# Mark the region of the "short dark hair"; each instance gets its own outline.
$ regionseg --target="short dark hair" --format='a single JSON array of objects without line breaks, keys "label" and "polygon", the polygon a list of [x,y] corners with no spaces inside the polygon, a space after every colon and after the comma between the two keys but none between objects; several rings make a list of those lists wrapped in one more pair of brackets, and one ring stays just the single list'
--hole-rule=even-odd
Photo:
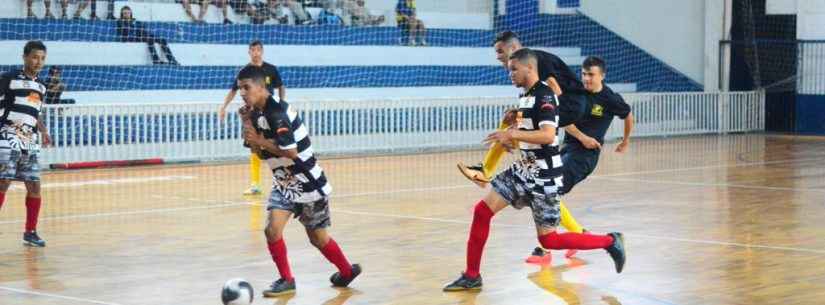
[{"label": "short dark hair", "polygon": [[254,40],[249,44],[249,48],[251,48],[255,46],[259,46],[263,48],[263,43],[259,40]]},{"label": "short dark hair", "polygon": [[31,40],[33,41],[28,41],[24,47],[24,56],[28,56],[32,51],[39,50],[46,52],[47,50],[46,46],[45,45],[42,41],[36,40]]},{"label": "short dark hair", "polygon": [[238,81],[249,79],[253,80],[253,81],[262,85],[265,85],[266,74],[263,68],[251,65],[248,65],[239,71],[237,78]]},{"label": "short dark hair", "polygon": [[582,65],[584,69],[589,69],[593,67],[599,67],[602,73],[606,73],[606,65],[605,61],[601,58],[597,56],[589,56],[584,60]]},{"label": "short dark hair", "polygon": [[518,36],[515,32],[511,31],[507,30],[509,31],[503,31],[498,33],[495,38],[493,45],[494,45],[499,42],[503,42],[509,44],[518,41]]},{"label": "short dark hair", "polygon": [[533,51],[528,48],[522,48],[512,53],[509,57],[510,60],[516,60],[522,63],[522,64],[526,64],[530,62],[537,63],[538,59],[534,51]]}]

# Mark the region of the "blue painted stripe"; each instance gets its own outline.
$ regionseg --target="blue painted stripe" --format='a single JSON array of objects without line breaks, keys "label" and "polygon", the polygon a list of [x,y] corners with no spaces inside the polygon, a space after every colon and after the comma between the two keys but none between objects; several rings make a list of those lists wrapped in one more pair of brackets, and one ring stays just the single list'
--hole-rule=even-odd
[{"label": "blue painted stripe", "polygon": [[[247,44],[254,40],[260,40],[266,44],[317,45],[398,45],[401,33],[397,27],[352,27],[315,25],[311,26],[266,25],[239,24],[233,25],[211,24],[196,24],[189,22],[146,22],[147,28],[156,37],[165,39],[171,43]],[[113,42],[120,41],[116,33],[115,21],[100,21],[52,19],[48,20],[34,19],[0,19],[0,40],[23,40],[38,39],[46,41],[80,41]],[[428,43],[434,46],[489,47],[495,34],[489,30],[455,29],[428,29]]]},{"label": "blue painted stripe", "polygon": [[575,8],[580,7],[580,0],[557,0],[557,6],[561,8]]}]

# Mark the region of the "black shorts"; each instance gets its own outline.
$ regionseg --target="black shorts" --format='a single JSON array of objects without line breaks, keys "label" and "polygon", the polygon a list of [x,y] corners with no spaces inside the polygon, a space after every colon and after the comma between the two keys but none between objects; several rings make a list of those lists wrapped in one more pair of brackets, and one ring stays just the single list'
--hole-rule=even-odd
[{"label": "black shorts", "polygon": [[559,189],[559,194],[568,194],[576,184],[586,179],[596,168],[601,150],[596,149],[594,150],[588,149],[578,144],[566,144],[562,149],[561,154],[563,167],[563,185]]},{"label": "black shorts", "polygon": [[585,115],[589,108],[586,96],[584,94],[574,93],[565,93],[558,97],[559,99],[559,127],[563,127],[575,123]]}]

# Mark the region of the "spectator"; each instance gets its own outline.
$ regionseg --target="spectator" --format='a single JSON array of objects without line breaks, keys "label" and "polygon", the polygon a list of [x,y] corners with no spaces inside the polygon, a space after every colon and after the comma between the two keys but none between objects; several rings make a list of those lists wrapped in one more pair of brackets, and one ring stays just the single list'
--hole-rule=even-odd
[{"label": "spectator", "polygon": [[[73,19],[80,19],[80,16],[89,4],[91,0],[77,0],[73,2],[76,2],[78,5],[74,13]],[[60,5],[61,4],[62,11],[61,18],[63,19],[67,19],[69,0],[61,0]]]},{"label": "spectator", "polygon": [[283,11],[284,7],[288,8],[291,11],[297,25],[306,25],[312,23],[312,19],[304,9],[301,3],[295,0],[269,0],[269,8],[272,13],[276,19],[278,19],[280,23],[285,23],[286,15]]},{"label": "spectator", "polygon": [[46,91],[45,104],[73,104],[76,102],[72,99],[67,99],[65,100],[61,99],[61,96],[66,87],[61,78],[62,73],[62,69],[58,66],[53,66],[49,69],[48,76],[45,82],[46,86]]},{"label": "spectator", "polygon": [[342,25],[344,24],[343,20],[340,16],[335,13],[336,9],[336,3],[333,1],[326,1],[323,3],[323,7],[317,18],[317,23],[323,25]]},{"label": "spectator", "polygon": [[[223,22],[225,24],[233,24],[228,18],[228,9],[227,0],[180,0],[183,6],[186,14],[196,23],[205,23],[204,18],[205,15],[208,10],[208,6],[210,3],[213,4],[222,10],[222,14],[224,19]],[[200,5],[199,14],[197,18],[193,15],[191,7],[190,1]]]},{"label": "spectator", "polygon": [[117,32],[122,42],[144,42],[148,44],[148,48],[154,65],[164,64],[160,59],[154,45],[156,42],[160,45],[162,50],[165,54],[167,60],[165,64],[176,65],[178,64],[167,44],[166,40],[161,38],[156,38],[146,30],[146,26],[141,22],[135,20],[132,15],[132,12],[129,6],[125,6],[121,9],[120,18],[117,23]]},{"label": "spectator", "polygon": [[420,19],[417,19],[416,12],[416,7],[415,0],[398,0],[398,3],[396,7],[396,11],[397,15],[396,18],[398,25],[402,33],[401,42],[403,43],[404,36],[408,36],[408,45],[412,46],[416,45],[416,37],[420,38],[420,45],[427,45],[426,38],[426,30],[423,23]]},{"label": "spectator", "polygon": [[[46,12],[45,13],[44,18],[54,18],[54,16],[51,12],[51,0],[43,0]],[[27,10],[27,18],[36,18],[36,17],[32,9],[33,1],[34,0],[26,0]]]},{"label": "spectator", "polygon": [[[113,13],[114,11],[114,0],[104,0],[109,4],[107,5],[108,9],[108,13],[106,19],[109,20],[114,20],[116,19]],[[97,12],[96,5],[98,0],[90,0],[91,2],[91,15],[90,19],[94,20],[98,18],[97,16]]]},{"label": "spectator", "polygon": [[385,21],[385,17],[382,15],[371,15],[365,6],[365,0],[341,0],[345,17],[345,22],[347,22],[346,14],[350,17],[349,20],[351,26],[361,26],[380,25]]},{"label": "spectator", "polygon": [[228,5],[232,7],[236,14],[246,14],[250,19],[252,24],[262,24],[267,21],[270,17],[270,13],[268,7],[267,0],[229,0]]}]

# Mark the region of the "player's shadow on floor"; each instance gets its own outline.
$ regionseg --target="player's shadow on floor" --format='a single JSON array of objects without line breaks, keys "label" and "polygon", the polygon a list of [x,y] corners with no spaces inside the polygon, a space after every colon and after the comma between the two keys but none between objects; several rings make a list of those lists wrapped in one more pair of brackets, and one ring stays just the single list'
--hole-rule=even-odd
[{"label": "player's shadow on floor", "polygon": [[476,305],[476,300],[481,291],[480,291],[476,291],[454,292],[445,293],[443,294],[456,301],[451,304],[462,305]]},{"label": "player's shadow on floor", "polygon": [[[586,265],[586,261],[574,257],[569,259],[567,264],[556,266],[554,267],[549,264],[542,264],[540,271],[529,274],[528,279],[539,287],[559,297],[568,305],[578,305],[582,304],[577,291],[584,289],[590,289],[586,285],[570,283],[563,280],[561,273]],[[622,305],[615,296],[603,295],[601,300],[610,305]]]},{"label": "player's shadow on floor", "polygon": [[[320,304],[325,305],[342,305],[346,303],[352,296],[359,295],[363,293],[359,290],[350,288],[334,288],[339,292],[336,296],[325,301]],[[273,305],[287,305],[291,299],[295,298],[295,294],[291,294],[276,298],[276,299]]]}]

